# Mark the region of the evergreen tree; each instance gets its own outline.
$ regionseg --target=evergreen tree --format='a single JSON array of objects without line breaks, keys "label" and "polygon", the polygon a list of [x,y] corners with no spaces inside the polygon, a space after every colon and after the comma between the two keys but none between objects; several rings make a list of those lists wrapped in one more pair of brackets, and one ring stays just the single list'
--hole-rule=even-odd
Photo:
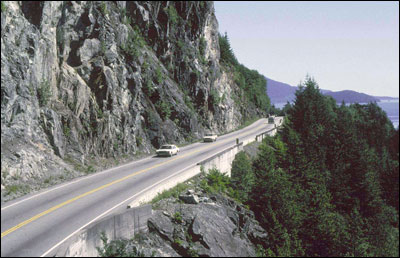
[{"label": "evergreen tree", "polygon": [[242,151],[236,154],[235,158],[232,163],[231,176],[231,183],[233,188],[237,190],[239,199],[245,202],[248,200],[248,196],[255,182],[255,178],[254,173],[252,169],[251,161],[245,152]]},{"label": "evergreen tree", "polygon": [[366,105],[337,106],[334,99],[321,95],[317,83],[308,76],[296,93],[296,99],[293,106],[288,106],[284,126],[280,133],[274,137],[267,137],[259,147],[259,153],[250,170],[248,162],[240,171],[252,171],[256,178],[251,190],[248,202],[256,217],[269,234],[269,242],[264,244],[268,254],[279,256],[399,256],[399,250],[399,152],[398,137],[399,129],[395,130],[384,112],[374,103]]}]

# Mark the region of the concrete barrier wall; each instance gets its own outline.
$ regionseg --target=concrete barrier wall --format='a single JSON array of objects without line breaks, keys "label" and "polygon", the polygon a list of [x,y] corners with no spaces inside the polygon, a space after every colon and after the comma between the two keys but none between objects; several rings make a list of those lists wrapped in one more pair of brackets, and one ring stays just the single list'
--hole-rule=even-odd
[{"label": "concrete barrier wall", "polygon": [[136,233],[148,231],[147,225],[147,221],[152,214],[152,208],[150,204],[130,209],[120,214],[108,216],[87,226],[60,246],[57,251],[56,256],[81,257],[95,257],[99,255],[96,247],[104,247],[100,237],[103,231],[104,232],[109,241],[121,238],[126,239],[132,238]]},{"label": "concrete barrier wall", "polygon": [[231,166],[236,154],[243,149],[243,143],[240,143],[236,145],[216,154],[209,158],[198,163],[197,165],[202,166],[204,167],[204,171],[208,172],[207,171],[214,168],[218,169],[221,173],[226,173],[229,177],[231,174]]}]

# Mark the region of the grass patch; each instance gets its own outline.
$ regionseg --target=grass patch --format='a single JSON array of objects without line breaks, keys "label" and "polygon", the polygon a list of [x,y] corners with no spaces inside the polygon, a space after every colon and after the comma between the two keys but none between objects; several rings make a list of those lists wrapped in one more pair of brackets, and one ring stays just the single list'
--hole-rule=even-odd
[{"label": "grass patch", "polygon": [[[96,251],[97,250],[100,257],[145,257],[144,253],[141,252],[134,246],[130,248],[127,248],[128,244],[129,244],[130,240],[122,239],[113,240],[109,242],[107,237],[104,232],[102,232],[100,237],[103,244],[103,247],[96,247]],[[153,252],[152,257],[155,256]]]},{"label": "grass patch", "polygon": [[5,195],[3,196],[6,196],[14,194],[21,193],[26,194],[30,192],[30,188],[29,185],[21,184],[14,184],[10,185],[5,185]]},{"label": "grass patch", "polygon": [[180,212],[176,212],[173,217],[173,221],[176,223],[181,224],[183,221],[182,216]]},{"label": "grass patch", "polygon": [[158,195],[151,200],[151,204],[154,204],[163,199],[170,198],[168,197],[173,197],[178,198],[181,193],[186,190],[189,186],[185,183],[178,183],[176,186],[168,190],[164,190],[163,192],[159,193],[158,194]]}]

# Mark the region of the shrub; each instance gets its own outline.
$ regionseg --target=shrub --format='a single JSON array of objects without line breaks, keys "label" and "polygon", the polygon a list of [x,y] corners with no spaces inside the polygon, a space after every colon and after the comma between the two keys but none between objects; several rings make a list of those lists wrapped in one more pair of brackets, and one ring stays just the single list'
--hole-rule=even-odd
[{"label": "shrub", "polygon": [[1,1],[1,11],[2,13],[6,11],[7,10],[7,6],[5,5],[4,1]]},{"label": "shrub", "polygon": [[215,89],[211,89],[210,94],[211,100],[214,105],[219,105],[222,99],[219,95],[219,94]]},{"label": "shrub", "polygon": [[95,168],[91,165],[89,165],[86,170],[87,175],[88,174],[93,173],[95,172]]},{"label": "shrub", "polygon": [[141,136],[137,136],[139,137],[136,137],[136,142],[137,146],[141,146],[142,144],[143,138]]},{"label": "shrub", "polygon": [[5,192],[4,196],[11,195],[9,194],[23,193],[25,194],[30,192],[30,187],[28,185],[24,184],[13,184],[9,185],[5,185]]},{"label": "shrub", "polygon": [[145,60],[142,65],[142,71],[145,71],[149,68],[149,64],[145,61],[147,60]]},{"label": "shrub", "polygon": [[156,77],[156,81],[159,85],[160,84],[162,83],[164,79],[163,75],[161,71],[161,68],[159,67],[158,66],[155,72]]},{"label": "shrub", "polygon": [[144,86],[144,92],[145,92],[147,96],[151,96],[154,92],[155,90],[152,84],[151,80],[147,80]]},{"label": "shrub", "polygon": [[178,22],[179,16],[174,6],[173,5],[169,5],[168,7],[164,9],[168,15],[169,19],[170,20],[172,25],[176,25]]},{"label": "shrub", "polygon": [[166,120],[169,119],[170,116],[172,111],[171,110],[171,104],[169,102],[163,101],[161,101],[156,104],[156,108],[162,119]]},{"label": "shrub", "polygon": [[69,125],[65,125],[63,128],[64,135],[67,137],[71,136],[70,135],[71,129],[67,126]]},{"label": "shrub", "polygon": [[158,193],[158,195],[150,202],[153,204],[163,199],[168,198],[172,196],[173,197],[178,198],[181,193],[182,192],[186,190],[189,186],[183,183],[180,183],[175,186],[175,187],[168,190],[163,191],[162,193]]},{"label": "shrub", "polygon": [[139,49],[145,46],[146,43],[141,34],[139,29],[136,25],[133,29],[129,31],[128,37],[125,43],[121,45],[121,49],[125,52],[125,54],[136,59],[139,55]]},{"label": "shrub", "polygon": [[209,170],[207,176],[206,174],[206,178],[202,180],[201,185],[204,186],[206,191],[215,192],[222,192],[220,193],[228,192],[228,187],[230,183],[230,178],[225,174],[227,173],[221,173],[218,169],[214,168]]},{"label": "shrub", "polygon": [[100,9],[102,14],[104,15],[108,14],[107,6],[105,1],[102,1],[100,4]]},{"label": "shrub", "polygon": [[201,56],[203,57],[205,54],[206,42],[204,37],[201,37],[199,43],[199,51]]},{"label": "shrub", "polygon": [[183,219],[182,218],[182,214],[181,216],[180,212],[176,212],[173,217],[173,221],[176,223],[182,223]]},{"label": "shrub", "polygon": [[144,253],[139,251],[134,245],[130,251],[127,247],[130,241],[128,240],[123,239],[113,240],[109,242],[107,237],[104,232],[102,232],[100,237],[103,244],[103,248],[99,247],[95,247],[98,252],[100,257],[145,257]]},{"label": "shrub", "polygon": [[51,96],[51,91],[50,84],[48,80],[43,80],[40,84],[37,91],[39,103],[40,106],[46,106],[48,103]]}]

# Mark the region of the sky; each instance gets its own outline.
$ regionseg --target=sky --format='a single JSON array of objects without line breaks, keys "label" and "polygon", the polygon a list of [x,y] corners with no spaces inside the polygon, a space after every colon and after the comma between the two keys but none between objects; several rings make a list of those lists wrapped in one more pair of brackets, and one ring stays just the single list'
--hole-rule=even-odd
[{"label": "sky", "polygon": [[304,80],[307,74],[314,78],[320,88],[334,91],[347,90],[352,90],[375,96],[386,96],[399,97],[399,5],[398,1],[388,2],[359,2],[326,2],[288,2],[234,1],[230,2],[220,1],[215,1],[214,6],[220,34],[227,33],[232,48],[239,62],[271,79],[297,86],[300,82]]}]

